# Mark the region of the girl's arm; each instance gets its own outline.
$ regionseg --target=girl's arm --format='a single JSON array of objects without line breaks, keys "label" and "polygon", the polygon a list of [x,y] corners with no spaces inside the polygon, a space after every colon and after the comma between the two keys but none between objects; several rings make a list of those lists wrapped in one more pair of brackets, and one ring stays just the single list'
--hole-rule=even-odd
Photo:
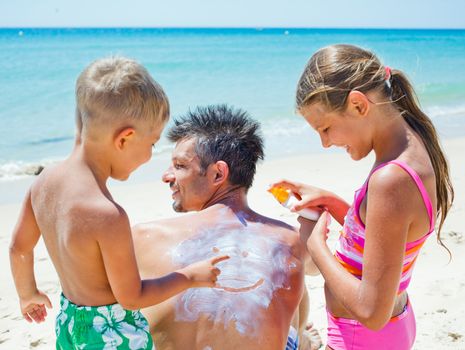
[{"label": "girl's arm", "polygon": [[349,204],[340,197],[329,191],[305,184],[287,180],[281,180],[270,185],[270,187],[282,187],[288,189],[299,196],[296,197],[301,199],[294,207],[292,211],[298,211],[304,208],[311,207],[316,207],[327,210],[336,220],[342,227],[344,218],[350,206]]},{"label": "girl's arm", "polygon": [[305,275],[315,276],[321,274],[309,253],[308,249],[306,249],[306,245],[309,237],[317,222],[312,220],[309,220],[299,216],[298,220],[301,225],[299,232],[299,237],[301,248],[302,246],[304,251],[303,254]]},{"label": "girl's arm", "polygon": [[389,321],[394,307],[402,269],[405,248],[409,227],[413,219],[412,206],[412,199],[420,194],[407,173],[392,167],[387,167],[377,172],[371,177],[367,196],[366,235],[364,250],[363,277],[359,280],[348,272],[339,264],[326,245],[326,225],[327,214],[323,214],[307,242],[307,246],[312,257],[325,279],[326,284],[333,295],[352,315],[356,319],[368,328],[375,330],[379,330]]}]

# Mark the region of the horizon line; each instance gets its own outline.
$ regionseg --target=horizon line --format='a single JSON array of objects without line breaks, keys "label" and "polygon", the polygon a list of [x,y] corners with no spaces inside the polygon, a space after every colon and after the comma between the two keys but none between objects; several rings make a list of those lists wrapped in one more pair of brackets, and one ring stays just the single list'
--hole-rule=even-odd
[{"label": "horizon line", "polygon": [[264,30],[268,29],[295,30],[306,30],[310,29],[321,30],[456,30],[461,31],[465,30],[465,27],[290,27],[278,26],[274,27],[270,26],[240,26],[236,27],[232,26],[219,27],[215,26],[188,26],[184,27],[178,26],[159,26],[161,27],[153,26],[10,26],[0,26],[0,29],[15,29],[19,30],[34,29],[247,29]]}]

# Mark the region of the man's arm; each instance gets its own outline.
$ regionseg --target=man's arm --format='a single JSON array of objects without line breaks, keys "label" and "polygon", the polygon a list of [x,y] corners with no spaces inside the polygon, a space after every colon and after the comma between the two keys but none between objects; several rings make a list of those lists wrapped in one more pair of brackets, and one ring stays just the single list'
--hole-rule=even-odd
[{"label": "man's arm", "polygon": [[9,250],[11,270],[16,288],[20,301],[20,305],[21,311],[25,319],[29,322],[43,322],[47,314],[45,306],[52,308],[51,303],[48,297],[37,288],[34,272],[34,255],[33,250],[40,237],[40,232],[34,214],[31,203],[31,193],[29,189],[23,202],[19,218],[13,232]]}]

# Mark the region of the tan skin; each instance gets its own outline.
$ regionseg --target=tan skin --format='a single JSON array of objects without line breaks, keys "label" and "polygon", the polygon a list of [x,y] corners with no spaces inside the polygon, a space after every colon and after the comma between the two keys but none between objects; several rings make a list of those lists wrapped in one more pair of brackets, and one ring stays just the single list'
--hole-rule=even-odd
[{"label": "tan skin", "polygon": [[[367,194],[361,205],[360,211],[361,217],[366,226],[366,240],[364,250],[363,276],[360,281],[342,268],[330,251],[326,243],[327,215],[331,214],[342,226],[349,204],[331,192],[311,186],[287,181],[277,182],[276,185],[286,186],[302,196],[302,200],[295,209],[308,206],[324,207],[329,212],[321,217],[314,229],[303,218],[299,219],[302,225],[301,230],[312,233],[307,242],[309,252],[325,279],[325,291],[327,307],[331,313],[337,317],[356,319],[370,329],[378,330],[386,325],[391,317],[401,313],[407,301],[407,292],[397,293],[406,243],[419,239],[429,231],[429,218],[419,190],[409,175],[398,166],[388,165],[373,174],[370,180]],[[383,97],[375,91],[365,94],[355,91],[349,93],[347,108],[342,112],[331,112],[318,102],[300,110],[305,119],[319,134],[324,147],[337,146],[345,147],[352,158],[356,161],[367,156],[371,151],[375,152],[376,159],[373,168],[380,164],[397,159],[410,165],[419,175],[426,187],[434,208],[436,208],[435,177],[431,162],[421,139],[408,125],[396,109],[385,102]]]},{"label": "tan skin", "polygon": [[43,322],[46,316],[46,307],[52,307],[49,298],[37,288],[33,267],[33,250],[41,235],[58,274],[63,293],[70,301],[78,305],[94,306],[112,304],[118,302],[126,309],[136,309],[159,303],[190,287],[213,287],[220,271],[215,265],[228,257],[222,256],[190,265],[174,272],[170,271],[156,279],[141,280],[137,266],[129,222],[126,212],[112,198],[105,184],[109,177],[124,180],[139,166],[151,158],[152,146],[159,138],[163,127],[123,126],[119,128],[101,130],[98,140],[79,135],[70,158],[50,169],[45,169],[32,186],[25,198],[10,246],[10,259],[12,272],[20,301],[21,312],[27,321]]},{"label": "tan skin", "polygon": [[[191,322],[177,321],[175,306],[181,295],[174,297],[157,306],[142,310],[148,320],[157,349],[167,350],[176,349],[204,349],[208,346],[214,349],[280,349],[284,349],[291,321],[295,315],[304,290],[303,270],[304,250],[297,231],[286,224],[260,215],[248,207],[245,189],[230,184],[228,180],[229,168],[225,162],[219,161],[209,166],[205,174],[201,174],[200,161],[194,150],[194,139],[189,139],[178,142],[172,156],[172,164],[163,176],[163,180],[168,184],[173,192],[174,207],[181,211],[198,211],[189,215],[137,225],[134,231],[134,239],[137,258],[142,277],[155,277],[175,268],[169,252],[181,242],[195,236],[210,227],[214,228],[220,226],[231,230],[249,227],[254,229],[246,234],[255,235],[274,235],[282,244],[291,247],[292,255],[289,262],[297,265],[288,276],[291,288],[287,290],[282,289],[275,292],[269,307],[258,312],[254,317],[259,325],[258,334],[264,336],[250,337],[238,332],[233,323],[225,327],[221,319],[221,314],[215,316],[213,320],[203,317]],[[297,329],[298,318],[295,323]]]}]

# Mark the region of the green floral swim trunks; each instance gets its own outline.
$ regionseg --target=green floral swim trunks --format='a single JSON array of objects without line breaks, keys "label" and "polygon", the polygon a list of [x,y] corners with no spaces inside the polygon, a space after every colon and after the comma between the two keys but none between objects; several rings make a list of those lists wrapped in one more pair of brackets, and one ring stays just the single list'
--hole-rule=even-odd
[{"label": "green floral swim trunks", "polygon": [[149,330],[148,323],[142,314],[138,311],[125,310],[121,305],[117,304],[101,306],[79,306],[72,303],[63,295],[61,295],[61,309],[56,320],[56,350],[62,350],[79,349],[88,350],[98,350],[102,349],[109,350],[117,349],[144,350],[155,350]]}]

